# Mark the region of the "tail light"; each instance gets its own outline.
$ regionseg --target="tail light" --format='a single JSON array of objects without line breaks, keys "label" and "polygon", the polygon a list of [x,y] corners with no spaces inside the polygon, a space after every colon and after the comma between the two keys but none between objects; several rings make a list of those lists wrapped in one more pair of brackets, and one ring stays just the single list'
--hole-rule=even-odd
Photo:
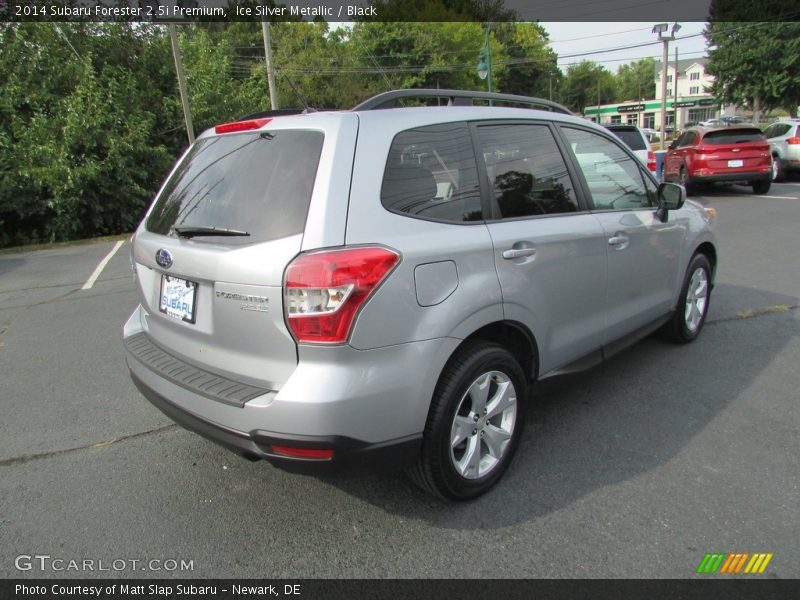
[{"label": "tail light", "polygon": [[215,126],[215,133],[219,134],[245,131],[259,129],[272,120],[271,118],[257,118],[259,119],[254,119],[242,121],[236,121]]},{"label": "tail light", "polygon": [[800,145],[800,136],[794,136],[796,137],[791,137],[786,140],[787,144],[792,145]]},{"label": "tail light", "polygon": [[314,252],[300,255],[287,266],[284,278],[284,307],[287,324],[296,341],[312,343],[343,343],[347,341],[357,313],[380,283],[384,280],[399,261],[401,255],[391,250],[380,247],[356,247],[337,250]]},{"label": "tail light", "polygon": [[649,152],[648,150],[647,166],[650,171],[656,172],[657,168],[656,156],[654,152],[650,150]]}]

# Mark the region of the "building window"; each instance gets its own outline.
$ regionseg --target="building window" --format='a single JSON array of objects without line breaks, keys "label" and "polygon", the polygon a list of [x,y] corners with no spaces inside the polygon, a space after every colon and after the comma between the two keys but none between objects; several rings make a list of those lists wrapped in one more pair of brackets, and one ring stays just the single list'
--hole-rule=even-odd
[{"label": "building window", "polygon": [[645,113],[643,120],[643,127],[648,128],[655,129],[655,113]]},{"label": "building window", "polygon": [[673,81],[673,77],[672,75],[668,75],[667,78],[667,82],[670,83]]},{"label": "building window", "polygon": [[690,87],[690,95],[695,95],[699,94],[699,86],[694,86]]},{"label": "building window", "polygon": [[667,88],[667,90],[666,94],[668,97],[672,96],[672,90],[671,88]]},{"label": "building window", "polygon": [[697,123],[713,118],[716,110],[715,108],[700,108],[698,109],[690,109],[688,112],[688,121],[691,123]]},{"label": "building window", "polygon": [[627,124],[632,125],[638,125],[638,114],[631,114],[627,115]]},{"label": "building window", "polygon": [[621,115],[612,115],[611,119],[611,123],[614,124],[620,124],[622,123],[622,119]]},{"label": "building window", "polygon": [[690,75],[690,80],[693,81],[698,81],[700,78],[700,73],[698,72],[692,72]]}]

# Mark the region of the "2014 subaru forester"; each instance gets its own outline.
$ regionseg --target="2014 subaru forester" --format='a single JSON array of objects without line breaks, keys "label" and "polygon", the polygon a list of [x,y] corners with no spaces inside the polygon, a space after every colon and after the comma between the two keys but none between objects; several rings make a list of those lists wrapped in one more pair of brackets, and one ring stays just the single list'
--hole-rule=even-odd
[{"label": "2014 subaru forester", "polygon": [[595,364],[656,329],[673,341],[689,342],[699,334],[707,313],[717,260],[712,211],[686,200],[682,186],[659,183],[613,134],[548,101],[508,95],[440,90],[399,90],[377,96],[350,111],[263,115],[221,125],[202,134],[179,160],[132,239],[132,259],[141,302],[123,328],[130,374],[144,396],[175,421],[251,458],[263,458],[284,469],[319,472],[373,465],[405,467],[419,485],[450,500],[470,499],[493,487],[508,466],[520,440],[529,388],[538,379]]}]

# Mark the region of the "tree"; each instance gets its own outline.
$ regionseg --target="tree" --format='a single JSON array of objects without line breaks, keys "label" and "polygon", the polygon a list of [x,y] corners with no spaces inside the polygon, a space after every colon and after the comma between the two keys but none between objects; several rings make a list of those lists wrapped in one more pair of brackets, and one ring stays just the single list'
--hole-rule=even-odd
[{"label": "tree", "polygon": [[510,23],[495,25],[497,39],[503,46],[508,57],[508,64],[502,76],[498,78],[498,90],[507,93],[548,98],[550,94],[551,84],[557,84],[561,75],[557,65],[557,55],[549,46],[549,36],[542,26],[536,23]]},{"label": "tree", "polygon": [[568,67],[566,76],[562,86],[561,99],[570,107],[578,113],[583,113],[587,105],[595,105],[599,102],[601,104],[613,101],[615,97],[615,84],[614,77],[606,68],[591,61],[585,60]]},{"label": "tree", "polygon": [[655,58],[645,58],[619,67],[616,76],[616,91],[615,100],[620,102],[628,100],[649,100],[655,98],[655,85],[654,76],[656,67]]},{"label": "tree", "polygon": [[757,3],[727,0],[727,2],[713,1],[705,33],[709,48],[709,59],[705,70],[716,78],[711,90],[720,101],[752,106],[756,120],[760,110],[782,107],[796,116],[800,99],[800,22],[788,20],[780,22],[787,10],[797,10],[781,0],[768,0]]}]

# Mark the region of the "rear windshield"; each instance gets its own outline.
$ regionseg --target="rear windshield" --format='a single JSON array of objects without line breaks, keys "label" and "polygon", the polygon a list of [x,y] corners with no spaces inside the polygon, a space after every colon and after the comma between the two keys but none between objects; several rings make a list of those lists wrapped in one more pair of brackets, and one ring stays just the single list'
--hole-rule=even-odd
[{"label": "rear windshield", "polygon": [[751,142],[764,141],[765,139],[761,131],[755,128],[753,129],[728,129],[708,132],[703,139],[703,143],[709,145],[716,145],[733,144]]},{"label": "rear windshield", "polygon": [[[166,185],[146,223],[148,231],[164,235],[176,235],[172,228],[208,228],[237,230],[250,234],[224,238],[225,244],[245,244],[275,239],[303,232],[324,137],[319,131],[282,130],[243,134],[232,134],[202,139],[196,143]],[[196,238],[221,242],[223,239],[197,235]]]},{"label": "rear windshield", "polygon": [[635,151],[646,149],[645,141],[642,134],[638,130],[632,129],[609,129],[630,148]]}]

